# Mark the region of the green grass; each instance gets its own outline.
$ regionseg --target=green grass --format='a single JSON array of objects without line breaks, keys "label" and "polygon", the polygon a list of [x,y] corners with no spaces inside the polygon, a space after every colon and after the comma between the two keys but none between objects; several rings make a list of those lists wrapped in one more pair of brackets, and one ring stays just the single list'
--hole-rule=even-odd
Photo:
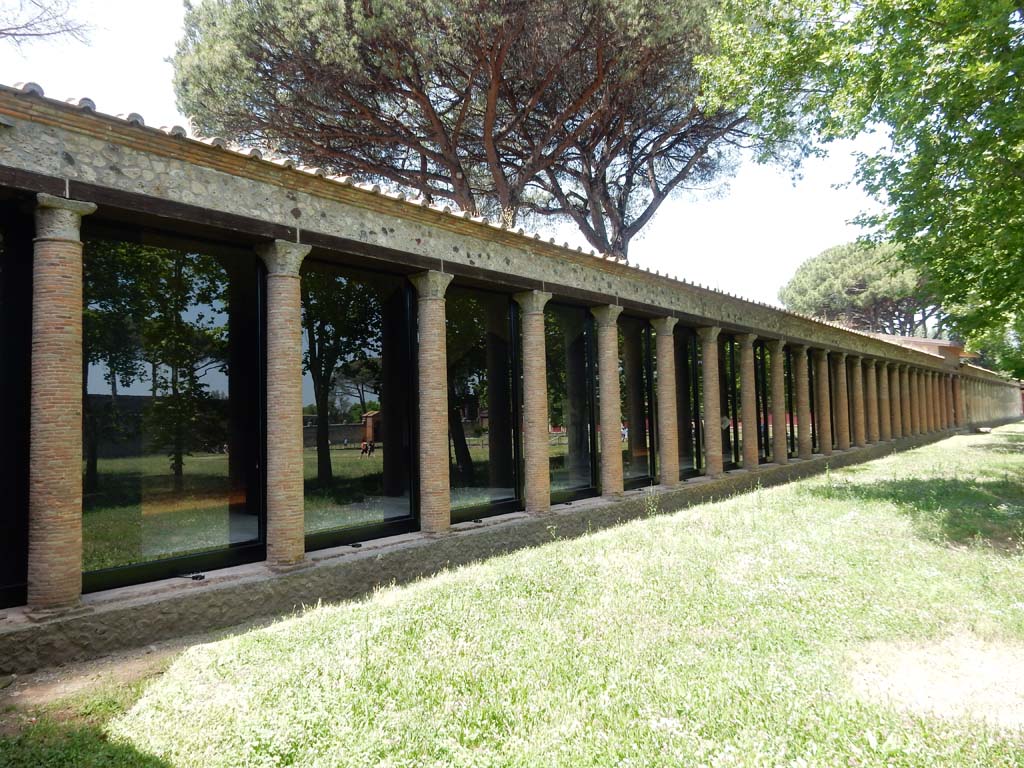
[{"label": "green grass", "polygon": [[[175,493],[166,455],[152,454],[136,457],[98,460],[99,491],[85,496],[83,521],[84,569],[90,571],[223,548],[230,542],[228,458],[225,454],[196,454],[185,458],[184,490]],[[380,522],[386,517],[380,503],[382,494],[383,450],[379,449],[372,457],[361,457],[357,445],[346,449],[336,448],[331,451],[333,483],[324,489],[317,484],[317,454],[314,448],[304,450],[306,532],[310,533]],[[475,469],[474,483],[481,488],[474,501],[473,494],[463,491],[460,497],[465,504],[484,504],[490,499],[486,489],[488,452],[485,439],[473,438],[469,446]],[[552,444],[551,453],[557,464],[566,451],[565,444]],[[402,501],[391,504],[401,508]]]},{"label": "green grass", "polygon": [[[490,560],[402,587],[384,589],[363,602],[321,607],[274,625],[186,651],[131,707],[104,722],[102,743],[175,766],[627,766],[660,765],[753,766],[1007,766],[1024,764],[1024,737],[976,722],[911,714],[855,696],[849,681],[850,659],[875,642],[927,643],[962,634],[1015,645],[1024,644],[1024,425],[962,437],[855,467],[642,521]],[[44,764],[39,755],[61,755],[60,739],[40,744],[31,733],[13,746],[14,764]]]}]

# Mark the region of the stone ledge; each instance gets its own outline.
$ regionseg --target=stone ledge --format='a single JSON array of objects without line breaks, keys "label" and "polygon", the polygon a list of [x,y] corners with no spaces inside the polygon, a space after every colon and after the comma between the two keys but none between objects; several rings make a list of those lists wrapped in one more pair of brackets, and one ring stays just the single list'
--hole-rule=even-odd
[{"label": "stone ledge", "polygon": [[[288,615],[321,601],[332,602],[361,598],[383,585],[405,583],[459,566],[561,538],[572,538],[648,515],[648,489],[638,489],[613,500],[596,497],[553,507],[549,513],[534,516],[520,512],[487,518],[480,524],[462,524],[439,536],[415,533],[368,541],[360,548],[344,546],[308,554],[308,568],[277,574],[263,562],[208,572],[206,580],[197,582],[175,579],[90,594],[82,599],[82,610],[48,617],[30,616],[24,607],[0,612],[0,674],[25,672],[41,667],[88,659],[182,635],[230,627],[263,618]],[[716,479],[698,478],[669,489],[652,486],[659,510],[673,510],[753,489],[776,485],[838,467],[858,463],[941,440],[965,429],[918,436],[783,465],[766,464],[753,471],[728,472]]]}]

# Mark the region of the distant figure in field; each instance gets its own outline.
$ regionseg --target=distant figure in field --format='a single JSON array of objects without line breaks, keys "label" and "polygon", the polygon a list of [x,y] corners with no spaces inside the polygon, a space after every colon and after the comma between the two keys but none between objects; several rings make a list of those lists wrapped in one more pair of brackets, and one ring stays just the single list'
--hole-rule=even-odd
[{"label": "distant figure in field", "polygon": [[343,442],[343,449],[347,449],[349,445],[349,439],[348,437],[344,437]]},{"label": "distant figure in field", "polygon": [[371,457],[374,455],[376,449],[375,442],[371,441],[369,444],[368,451],[368,456]]},{"label": "distant figure in field", "polygon": [[369,447],[367,441],[363,440],[361,443],[360,455],[361,459],[364,456],[369,456]]}]

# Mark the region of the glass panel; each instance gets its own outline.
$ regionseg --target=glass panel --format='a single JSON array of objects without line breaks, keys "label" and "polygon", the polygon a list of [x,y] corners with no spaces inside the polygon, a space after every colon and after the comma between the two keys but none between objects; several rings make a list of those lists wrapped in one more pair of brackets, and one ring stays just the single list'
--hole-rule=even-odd
[{"label": "glass panel", "polygon": [[816,362],[813,353],[808,354],[808,386],[811,421],[812,453],[820,453],[820,444],[817,423],[817,409]]},{"label": "glass panel", "polygon": [[3,502],[0,506],[0,607],[24,603],[27,576],[28,474],[31,345],[32,241],[34,230],[30,216],[20,214],[14,203],[0,203],[0,358],[4,363],[0,368],[0,436],[0,498]]},{"label": "glass panel", "polygon": [[651,416],[653,395],[651,358],[652,354],[651,330],[648,322],[642,318],[619,317],[620,374],[622,409],[623,477],[625,481],[651,477],[654,471],[653,463],[654,427]]},{"label": "glass panel", "polygon": [[449,457],[452,510],[485,506],[516,499],[516,462],[513,423],[511,317],[512,301],[504,295],[456,287],[448,290],[446,303],[449,422]]},{"label": "glass panel", "polygon": [[593,457],[594,424],[592,390],[591,317],[587,309],[549,303],[545,310],[546,356],[550,430],[549,443],[549,460],[552,494],[592,489],[596,486]]},{"label": "glass panel", "polygon": [[797,441],[796,413],[795,402],[795,368],[792,351],[787,346],[784,350],[785,390],[785,407],[787,423],[787,447],[789,456],[796,456],[798,452]]},{"label": "glass panel", "polygon": [[676,326],[674,337],[676,373],[677,423],[679,450],[680,477],[692,476],[700,467],[700,428],[698,392],[699,363],[698,356],[698,343],[694,329]]},{"label": "glass panel", "polygon": [[404,277],[359,271],[317,262],[306,262],[301,277],[303,325],[303,421],[306,533],[313,534],[411,518],[411,447],[410,384],[413,378],[409,287]]},{"label": "glass panel", "polygon": [[724,465],[734,467],[739,464],[742,453],[739,413],[739,346],[731,336],[719,336],[719,373],[722,421],[721,423]]},{"label": "glass panel", "polygon": [[259,488],[259,273],[255,257],[239,256],[224,258],[189,251],[110,241],[93,241],[85,244],[83,356],[86,368],[84,401],[83,514],[84,570],[89,571],[205,552],[260,539]]},{"label": "glass panel", "polygon": [[770,366],[770,354],[765,342],[758,340],[754,345],[755,364],[756,400],[758,424],[758,438],[759,460],[763,462],[768,461],[771,452],[772,438],[772,423],[769,396]]}]

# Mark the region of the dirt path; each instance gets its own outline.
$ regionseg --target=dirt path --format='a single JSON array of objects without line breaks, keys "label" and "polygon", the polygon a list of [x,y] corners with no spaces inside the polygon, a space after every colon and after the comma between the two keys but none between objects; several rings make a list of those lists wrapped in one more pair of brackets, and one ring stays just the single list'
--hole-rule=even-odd
[{"label": "dirt path", "polygon": [[43,712],[57,720],[75,716],[68,705],[78,698],[114,690],[162,674],[180,654],[192,646],[207,643],[263,625],[269,622],[253,622],[225,630],[172,639],[144,647],[124,650],[97,659],[38,670],[28,674],[0,676],[0,736],[15,734]]}]

